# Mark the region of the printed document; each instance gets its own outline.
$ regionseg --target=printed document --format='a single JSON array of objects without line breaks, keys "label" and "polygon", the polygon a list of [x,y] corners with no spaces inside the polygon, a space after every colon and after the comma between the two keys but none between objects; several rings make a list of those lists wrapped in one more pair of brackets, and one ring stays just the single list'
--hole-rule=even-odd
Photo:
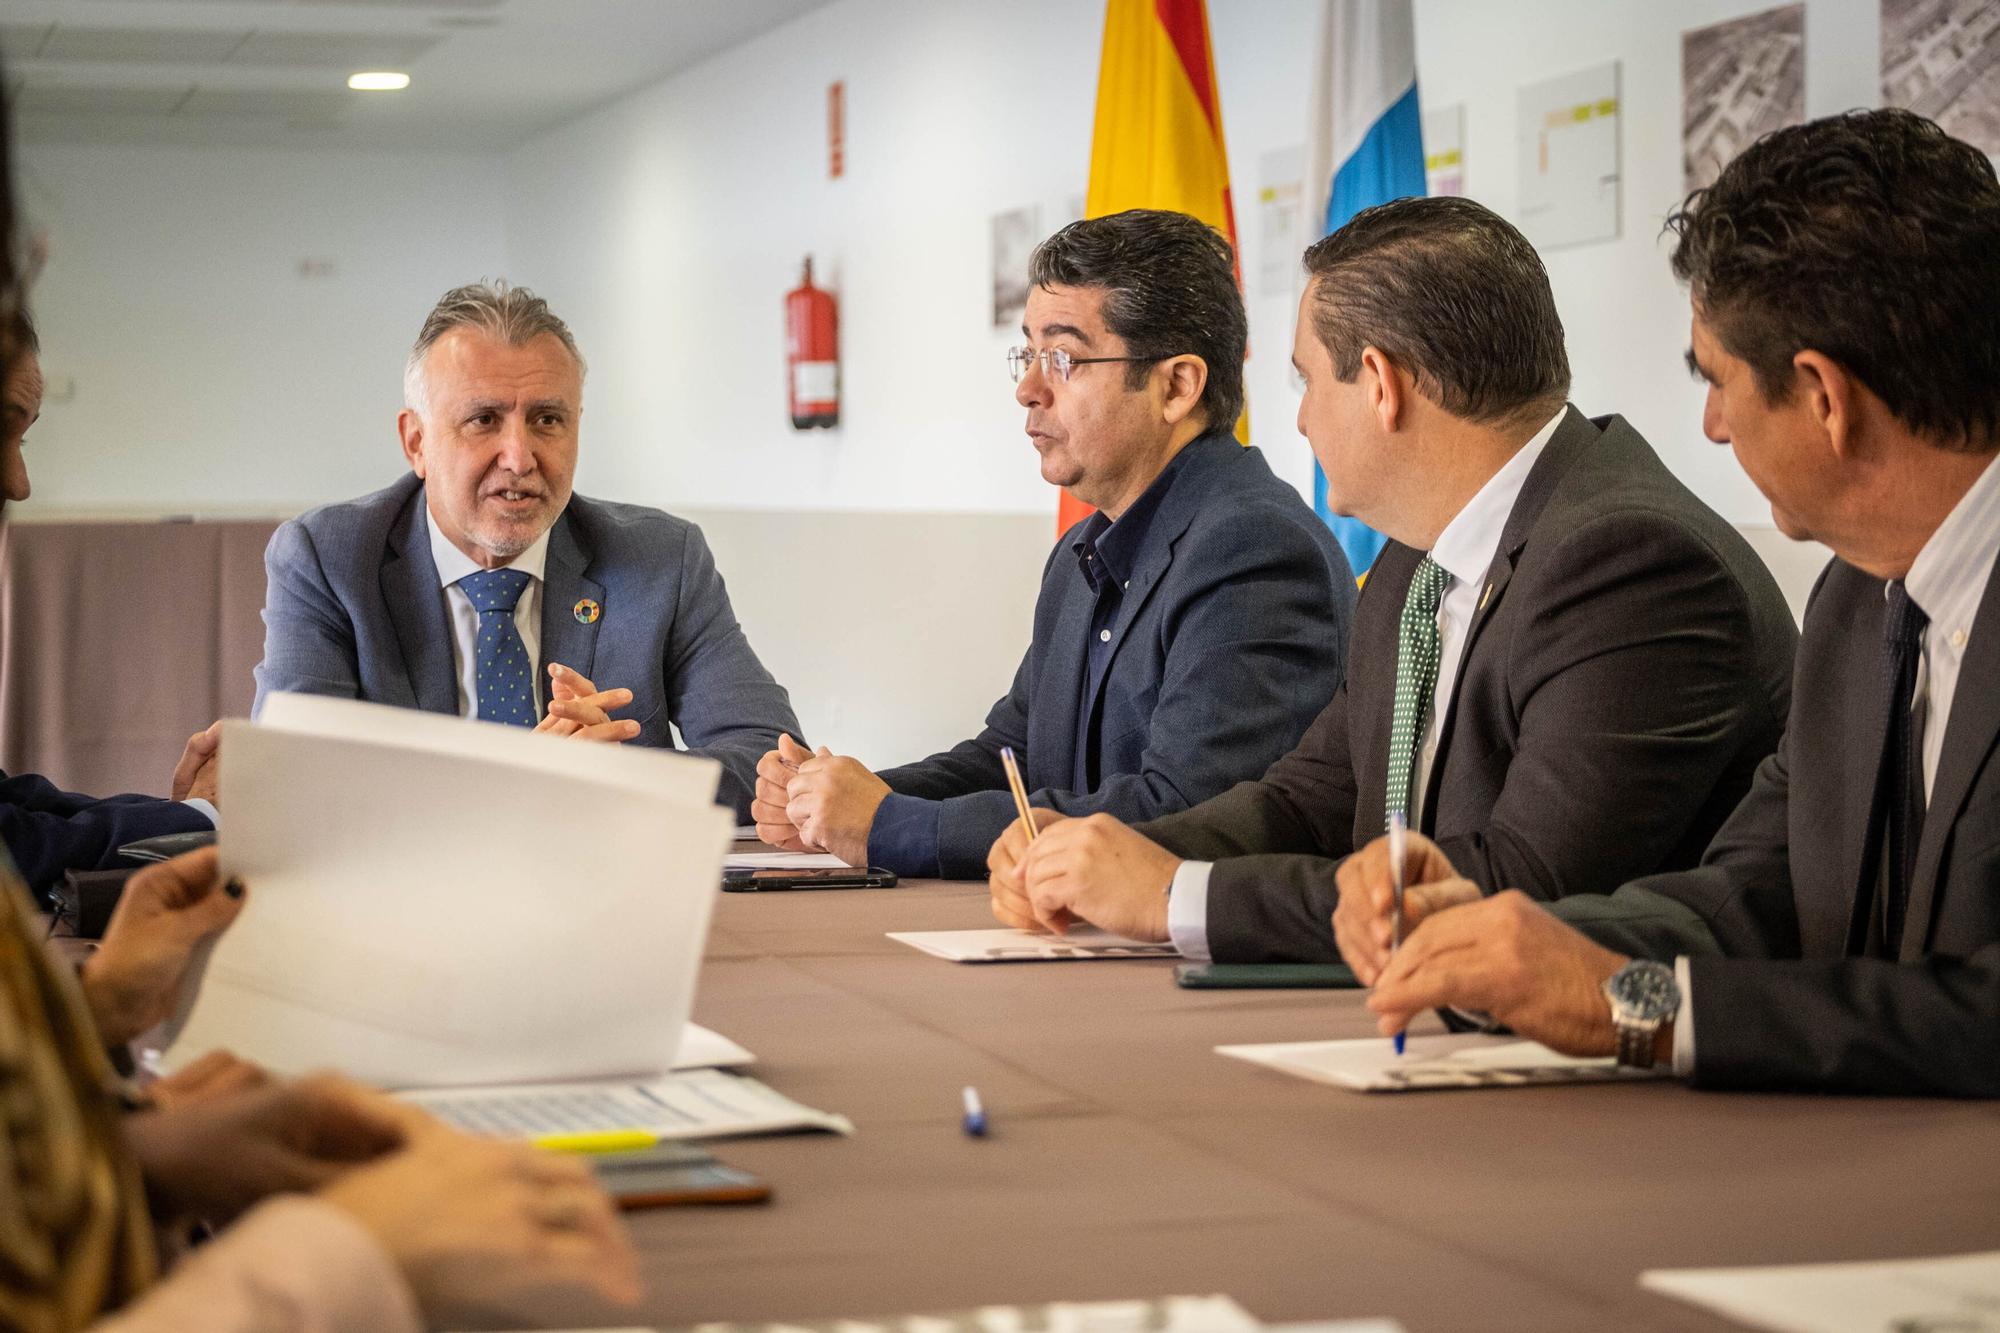
[{"label": "printed document", "polygon": [[1949,1330],[1953,1333],[1989,1333],[2000,1328],[2000,1251],[1937,1258],[1714,1269],[1658,1270],[1641,1273],[1641,1287],[1677,1298],[1754,1327],[1791,1333],[1879,1333],[1883,1330]]},{"label": "printed document", "polygon": [[1447,1034],[1409,1037],[1406,1054],[1398,1057],[1389,1038],[1217,1046],[1217,1053],[1272,1068],[1306,1079],[1365,1092],[1397,1092],[1633,1080],[1668,1076],[1670,1070],[1620,1068],[1613,1059],[1580,1059],[1562,1055],[1537,1043],[1488,1034]]},{"label": "printed document", "polygon": [[733,817],[713,803],[720,769],[712,760],[632,747],[588,745],[514,728],[343,700],[280,695],[268,700],[261,720],[224,722],[222,873],[240,877],[249,890],[241,917],[214,944],[161,1064],[170,1071],[220,1047],[286,1075],[327,1067],[392,1088],[662,1076],[672,1068],[682,1042]]},{"label": "printed document", "polygon": [[1004,928],[948,931],[890,932],[887,937],[947,960],[968,963],[984,963],[1166,957],[1178,957],[1178,952],[1171,944],[1138,941],[1083,925],[1059,936]]},{"label": "printed document", "polygon": [[757,1080],[717,1070],[702,1069],[640,1082],[565,1083],[404,1093],[401,1098],[468,1132],[512,1139],[632,1130],[647,1131],[663,1139],[713,1138],[806,1129],[852,1134],[852,1122],[787,1099]]}]

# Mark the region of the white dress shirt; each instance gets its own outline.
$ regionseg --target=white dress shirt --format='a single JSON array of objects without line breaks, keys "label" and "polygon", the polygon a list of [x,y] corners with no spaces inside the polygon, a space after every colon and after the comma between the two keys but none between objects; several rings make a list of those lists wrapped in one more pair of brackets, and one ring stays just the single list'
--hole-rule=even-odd
[{"label": "white dress shirt", "polygon": [[[1922,766],[1926,801],[1931,794],[1973,621],[2000,556],[2000,459],[1990,463],[1921,548],[1902,584],[1911,600],[1928,617],[1912,704],[1924,699],[1927,705],[1922,746]],[[1693,1003],[1688,962],[1685,956],[1676,959],[1676,976],[1682,1001],[1675,1025],[1673,1064],[1676,1075],[1692,1075],[1696,1059]],[[1986,633],[2000,633],[2000,625],[1986,627]]]},{"label": "white dress shirt", "polygon": [[[1429,554],[1450,576],[1439,607],[1440,659],[1433,699],[1413,762],[1409,824],[1414,829],[1421,825],[1429,779],[1473,620],[1506,525],[1526,479],[1568,411],[1567,404],[1502,465],[1441,531]],[[1169,889],[1169,932],[1171,941],[1186,958],[1210,959],[1207,935],[1207,889],[1213,862],[1183,862]]]},{"label": "white dress shirt", "polygon": [[[457,586],[458,580],[482,568],[441,533],[427,506],[425,515],[434,562],[446,595],[450,615],[459,715],[468,719],[477,717],[476,652],[479,613],[464,590]],[[547,691],[540,659],[540,606],[549,535],[546,529],[533,544],[504,566],[528,573],[532,578],[514,609],[515,624],[531,666],[537,718],[541,718]]]}]

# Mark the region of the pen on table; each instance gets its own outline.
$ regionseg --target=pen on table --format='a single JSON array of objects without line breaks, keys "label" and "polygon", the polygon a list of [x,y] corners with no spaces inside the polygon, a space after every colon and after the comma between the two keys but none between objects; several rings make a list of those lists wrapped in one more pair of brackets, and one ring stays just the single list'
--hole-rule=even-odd
[{"label": "pen on table", "polygon": [[[1406,816],[1400,810],[1390,813],[1388,825],[1389,857],[1391,864],[1393,917],[1391,949],[1393,954],[1401,946],[1404,915],[1405,885],[1404,861],[1407,825]],[[1406,1032],[1398,1030],[1393,1039],[1397,1056],[1404,1054],[1406,1043]]]},{"label": "pen on table", "polygon": [[982,1137],[986,1135],[988,1127],[986,1114],[976,1089],[969,1085],[964,1087],[962,1095],[964,1108],[962,1127],[965,1134],[974,1137]]},{"label": "pen on table", "polygon": [[1030,842],[1036,838],[1038,831],[1028,800],[1027,793],[1019,767],[1011,747],[1002,746],[999,753],[1019,815],[1025,826]]}]

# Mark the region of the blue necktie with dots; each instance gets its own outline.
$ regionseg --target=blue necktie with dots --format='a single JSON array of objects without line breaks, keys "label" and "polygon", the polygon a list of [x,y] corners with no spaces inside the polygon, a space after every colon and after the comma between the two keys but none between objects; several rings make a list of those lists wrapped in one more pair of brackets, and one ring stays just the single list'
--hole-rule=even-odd
[{"label": "blue necktie with dots", "polygon": [[536,723],[533,667],[514,621],[515,608],[533,576],[516,568],[472,572],[456,581],[479,614],[475,650],[477,719],[507,725],[533,727]]}]

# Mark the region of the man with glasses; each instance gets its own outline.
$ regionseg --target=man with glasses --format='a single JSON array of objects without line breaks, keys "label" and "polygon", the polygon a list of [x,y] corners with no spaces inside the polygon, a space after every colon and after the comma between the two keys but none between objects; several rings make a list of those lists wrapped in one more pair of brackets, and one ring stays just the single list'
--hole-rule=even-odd
[{"label": "man with glasses", "polygon": [[1340,682],[1355,580],[1326,528],[1256,450],[1240,446],[1230,433],[1242,409],[1246,319],[1228,242],[1200,222],[1183,214],[1139,209],[1066,226],[1031,256],[1023,345],[1008,355],[1042,476],[1098,509],[1059,540],[1044,569],[1031,643],[1008,694],[995,704],[978,736],[921,761],[875,774],[854,759],[783,742],[760,761],[753,815],[765,840],[915,876],[984,877],[988,847],[1016,816],[1000,752],[1012,748],[1034,805],[1067,813],[1142,819],[1177,811],[1259,773],[1294,743]]}]

